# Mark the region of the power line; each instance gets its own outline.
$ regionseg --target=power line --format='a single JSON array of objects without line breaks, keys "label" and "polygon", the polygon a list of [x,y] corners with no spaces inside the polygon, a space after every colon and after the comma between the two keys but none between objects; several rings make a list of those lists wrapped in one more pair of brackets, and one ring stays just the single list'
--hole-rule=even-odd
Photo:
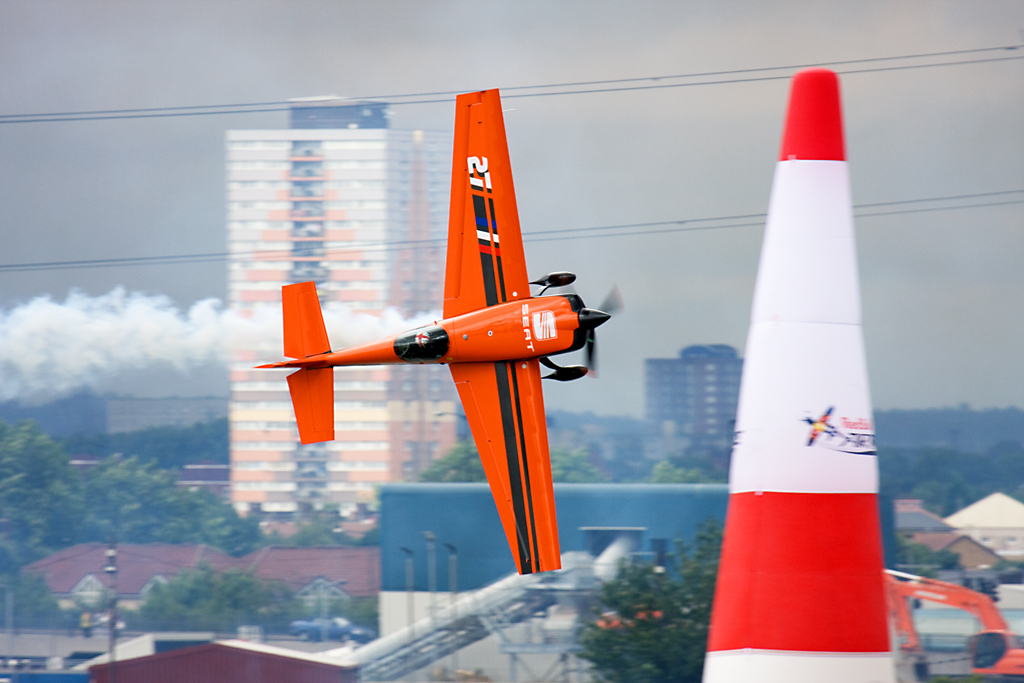
[{"label": "power line", "polygon": [[[1022,47],[1014,45],[972,49],[779,66],[640,77],[519,86],[503,88],[504,99],[634,91],[783,80],[790,78],[790,74],[681,83],[657,83],[649,85],[622,86],[579,90],[574,88],[604,85],[699,78],[779,71],[813,67],[838,66],[1016,50]],[[96,110],[28,114],[0,114],[0,124],[155,118],[274,112],[288,110],[297,101],[283,100],[265,102],[124,109]],[[836,72],[842,74],[858,74],[1017,60],[1024,59],[1024,55],[1009,56],[856,69]],[[387,103],[392,106],[451,102],[451,96],[466,91],[454,90],[416,93],[336,98],[323,101],[351,101],[354,105],[366,100],[405,99],[416,97],[439,97],[443,98]],[[563,88],[546,92],[518,93],[513,91],[550,89]]]},{"label": "power line", "polygon": [[[750,222],[721,225],[683,227],[645,230],[631,230],[626,232],[586,235],[581,237],[567,236],[524,239],[525,242],[537,242],[554,241],[570,239],[581,239],[611,237],[636,236],[713,230],[763,226],[763,221]],[[855,214],[855,218],[869,218],[905,214],[980,208],[1009,205],[1024,204],[1024,199],[1018,200],[947,207],[930,207],[893,211]],[[663,224],[670,224],[678,222],[667,222]],[[621,226],[625,228],[632,226]]]},{"label": "power line", "polygon": [[[767,76],[686,83],[628,86],[605,88],[595,88],[584,90],[561,91],[504,95],[503,99],[509,99],[566,95],[593,94],[615,92],[667,89],[699,86],[762,82],[791,79],[791,74]],[[996,58],[935,63],[916,65],[906,65],[842,71],[836,70],[838,75],[860,74],[969,64],[1019,60],[1024,59],[1024,55]],[[441,100],[426,100],[417,102],[405,102],[396,104],[423,104],[443,101]]]},{"label": "power line", "polygon": [[[669,225],[681,225],[685,223],[702,223],[716,221],[736,220],[752,218],[764,218],[768,215],[765,211],[761,213],[666,221],[597,227],[575,228],[537,232],[523,232],[524,238],[528,235],[548,235],[558,233],[571,233],[613,230],[634,227],[653,227]],[[914,199],[853,205],[854,210],[888,206],[992,197],[1024,193],[1024,190],[1009,190]],[[949,208],[970,208],[974,206],[988,206],[997,204],[976,204]],[[857,214],[857,217],[868,217],[881,214]],[[922,210],[932,211],[937,209],[931,208]],[[1019,203],[1015,201],[1010,203]],[[708,226],[712,228],[717,226]]]},{"label": "power line", "polygon": [[[539,85],[515,86],[502,88],[503,92],[532,89],[574,87],[648,81],[706,77],[781,70],[788,70],[818,67],[833,66],[924,58],[928,58],[1019,49],[1021,45],[1011,45],[961,50],[845,60],[766,67],[652,76],[587,81],[565,82]],[[357,99],[392,99],[462,94],[468,90],[451,90],[408,94],[398,94],[369,96]]]},{"label": "power line", "polygon": [[[766,213],[735,215],[554,230],[523,232],[524,242],[537,242],[578,239],[648,235],[728,229],[762,226],[764,220],[720,224],[724,221],[766,218]],[[175,265],[229,261],[262,260],[292,260],[295,254],[288,250],[268,250],[253,252],[221,252],[156,256],[23,263],[17,264],[0,264],[0,272],[24,272],[134,266],[139,265]],[[856,218],[866,218],[915,213],[949,211],[1024,204],[1024,199],[931,207],[918,207],[901,210],[855,213]],[[914,204],[1003,196],[1024,193],[1024,189],[859,204],[852,207],[856,210]],[[360,250],[389,251],[443,246],[447,238],[422,240],[364,243],[331,250],[327,253],[337,253]],[[703,223],[716,223],[712,225],[693,225]]]}]

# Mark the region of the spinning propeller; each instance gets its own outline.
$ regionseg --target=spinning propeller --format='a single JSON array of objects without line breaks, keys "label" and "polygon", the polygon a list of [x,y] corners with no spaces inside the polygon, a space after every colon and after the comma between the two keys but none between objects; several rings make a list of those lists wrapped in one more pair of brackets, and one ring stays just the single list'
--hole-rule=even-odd
[{"label": "spinning propeller", "polygon": [[[617,286],[613,286],[601,305],[600,309],[581,308],[578,313],[580,327],[586,331],[585,354],[585,365],[559,366],[546,357],[540,359],[541,364],[555,371],[543,378],[559,381],[571,381],[589,374],[596,377],[597,351],[595,329],[623,307],[622,298]],[[548,288],[567,286],[576,280],[575,274],[560,271],[552,273],[529,283],[543,287],[538,296],[542,295]]]},{"label": "spinning propeller", "polygon": [[[603,312],[606,316],[600,321],[603,322],[623,308],[623,301],[617,285],[613,285],[610,291],[606,296],[597,312],[599,313]],[[587,341],[585,349],[586,366],[589,372],[592,376],[596,377],[597,373],[597,350],[595,329],[596,325],[588,329],[587,337]]]}]

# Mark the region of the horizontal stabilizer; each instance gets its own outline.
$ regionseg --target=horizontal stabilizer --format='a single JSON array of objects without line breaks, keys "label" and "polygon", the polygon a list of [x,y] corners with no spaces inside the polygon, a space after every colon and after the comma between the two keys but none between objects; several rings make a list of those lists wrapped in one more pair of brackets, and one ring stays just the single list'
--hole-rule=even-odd
[{"label": "horizontal stabilizer", "polygon": [[288,376],[287,379],[296,417],[301,444],[305,444],[329,441],[335,439],[334,418],[334,396],[333,367],[315,369],[302,369]]},{"label": "horizontal stabilizer", "polygon": [[284,355],[300,359],[330,351],[330,346],[314,281],[282,286],[283,327],[284,331]]}]

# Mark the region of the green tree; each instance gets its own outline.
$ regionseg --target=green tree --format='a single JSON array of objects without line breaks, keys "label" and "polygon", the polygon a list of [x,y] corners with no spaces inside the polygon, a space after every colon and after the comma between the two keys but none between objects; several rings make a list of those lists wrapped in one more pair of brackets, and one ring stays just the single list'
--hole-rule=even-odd
[{"label": "green tree", "polygon": [[131,453],[144,462],[155,460],[160,468],[169,469],[181,468],[187,464],[206,461],[226,464],[229,460],[229,434],[227,418],[184,426],[159,426],[137,431],[111,434],[77,434],[61,439],[66,452],[73,454],[87,454],[104,457],[119,453]]},{"label": "green tree", "polygon": [[0,553],[5,572],[77,541],[82,516],[82,501],[79,478],[61,447],[40,431],[34,423],[26,421],[13,426],[0,422],[0,517],[7,520],[7,544]]},{"label": "green tree", "polygon": [[248,571],[233,570],[217,573],[209,565],[202,565],[195,570],[183,571],[166,583],[154,585],[150,590],[142,607],[127,618],[143,628],[230,631],[243,624],[264,625],[285,623],[295,615],[297,607],[293,594],[282,583],[261,581]]},{"label": "green tree", "polygon": [[583,649],[579,656],[590,661],[599,679],[611,683],[698,683],[701,679],[721,544],[721,528],[711,521],[701,524],[692,550],[680,541],[664,569],[648,564],[622,564],[618,576],[603,585],[601,593],[601,618],[585,627],[580,638]]},{"label": "green tree", "polygon": [[685,468],[676,466],[668,460],[661,460],[653,467],[650,479],[650,483],[667,484],[677,484],[700,483],[708,481],[708,477],[699,469],[695,468]]},{"label": "green tree", "polygon": [[[66,619],[41,574],[24,573],[19,571],[13,574],[0,576],[0,582],[12,588],[17,622],[20,627],[34,627],[51,628],[63,625]],[[0,588],[0,597],[4,597],[4,592]]]},{"label": "green tree", "polygon": [[607,482],[608,478],[591,462],[588,449],[584,447],[573,450],[561,448],[555,448],[550,451],[550,457],[552,478],[554,482],[571,483],[598,483]]},{"label": "green tree", "polygon": [[339,517],[336,510],[325,510],[307,517],[299,525],[298,531],[290,536],[286,537],[275,535],[269,539],[271,544],[298,547],[310,547],[338,545],[343,546],[374,546],[379,545],[379,527],[375,526],[361,536],[357,537],[350,536],[338,528]]},{"label": "green tree", "polygon": [[436,460],[420,474],[419,481],[424,482],[483,482],[487,480],[474,443],[470,440],[465,440],[458,443],[442,457]]},{"label": "green tree", "polygon": [[937,569],[962,569],[959,555],[949,550],[934,551],[926,545],[914,542],[903,534],[896,534],[898,560],[899,564],[906,567],[909,571],[926,576],[935,577]]},{"label": "green tree", "polygon": [[261,545],[262,537],[256,518],[240,518],[231,506],[204,489],[192,490],[177,486],[174,472],[157,469],[155,461],[140,463],[136,457],[125,458],[114,456],[104,460],[87,472],[84,484],[86,507],[86,540],[104,541],[113,536],[122,542],[133,543],[163,542],[168,543],[205,543],[237,556],[250,552]]},{"label": "green tree", "polygon": [[1005,442],[993,446],[983,453],[969,453],[948,448],[899,449],[883,448],[879,452],[880,486],[884,494],[896,498],[910,497],[922,499],[926,507],[941,516],[946,516],[998,490],[1011,495],[1020,496],[1019,484],[1024,478],[1024,445],[1014,442]]},{"label": "green tree", "polygon": [[189,490],[178,486],[169,496],[171,505],[165,525],[159,530],[156,540],[169,543],[193,542],[208,544],[236,557],[250,553],[266,544],[256,516],[242,517],[227,503],[206,489]]},{"label": "green tree", "polygon": [[[167,535],[180,542],[180,528],[171,517],[174,510],[175,478],[173,472],[158,470],[155,462],[142,463],[135,457],[113,456],[101,461],[86,472],[84,489],[87,511],[87,535],[89,540],[104,541],[115,536],[119,542],[144,543],[164,540]],[[165,526],[173,531],[166,533]]]}]

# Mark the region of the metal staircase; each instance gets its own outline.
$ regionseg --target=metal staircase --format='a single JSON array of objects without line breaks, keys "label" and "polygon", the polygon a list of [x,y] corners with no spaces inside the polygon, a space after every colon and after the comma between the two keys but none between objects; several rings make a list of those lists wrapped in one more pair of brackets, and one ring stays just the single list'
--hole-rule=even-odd
[{"label": "metal staircase", "polygon": [[[505,635],[510,628],[546,610],[568,593],[590,593],[598,583],[593,571],[593,558],[585,553],[567,553],[562,556],[562,570],[524,576],[513,574],[461,598],[451,605],[439,609],[432,615],[355,650],[342,649],[322,653],[344,665],[359,666],[361,681],[387,681],[399,679],[494,633],[502,644],[502,651],[511,655],[519,648]],[[574,645],[568,643],[558,646],[561,650],[574,651]]]}]

